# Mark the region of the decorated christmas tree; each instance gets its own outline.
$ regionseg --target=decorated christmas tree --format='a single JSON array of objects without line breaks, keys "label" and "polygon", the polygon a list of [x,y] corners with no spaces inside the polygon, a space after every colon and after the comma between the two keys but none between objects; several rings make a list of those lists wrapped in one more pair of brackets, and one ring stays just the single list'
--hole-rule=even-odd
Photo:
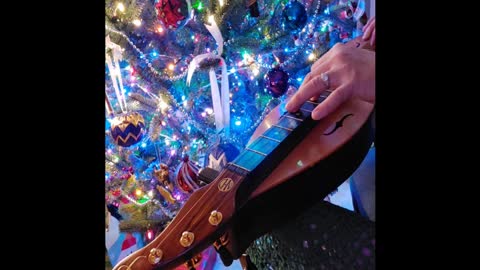
[{"label": "decorated christmas tree", "polygon": [[220,170],[244,149],[253,132],[269,111],[294,92],[301,84],[312,63],[336,43],[348,41],[359,34],[358,28],[365,22],[364,2],[335,0],[126,0],[116,1],[106,0],[105,7],[105,101],[106,107],[105,156],[106,203],[109,214],[119,221],[120,233],[142,233],[145,242],[151,241],[169,222],[192,192],[207,184],[198,179],[198,171],[204,167]]}]

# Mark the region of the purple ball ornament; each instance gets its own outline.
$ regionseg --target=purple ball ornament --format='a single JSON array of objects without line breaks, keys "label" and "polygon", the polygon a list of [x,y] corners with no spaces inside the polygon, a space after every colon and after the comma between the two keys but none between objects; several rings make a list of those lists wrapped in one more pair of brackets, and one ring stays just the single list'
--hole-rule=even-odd
[{"label": "purple ball ornament", "polygon": [[277,98],[283,95],[287,90],[289,85],[288,83],[289,77],[288,73],[279,67],[275,67],[269,71],[268,72],[265,77],[266,81],[266,87],[270,94],[275,98]]}]

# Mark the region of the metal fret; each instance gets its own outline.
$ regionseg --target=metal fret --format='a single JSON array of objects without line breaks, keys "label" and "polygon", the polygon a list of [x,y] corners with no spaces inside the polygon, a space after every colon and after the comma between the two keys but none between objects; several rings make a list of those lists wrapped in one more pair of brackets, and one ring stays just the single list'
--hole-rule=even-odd
[{"label": "metal fret", "polygon": [[244,170],[248,172],[249,172],[251,171],[243,167],[232,162],[233,163],[229,163],[232,165],[239,168]]},{"label": "metal fret", "polygon": [[311,103],[317,105],[321,103],[317,103],[310,100],[308,100],[305,102]]},{"label": "metal fret", "polygon": [[274,141],[259,137],[253,142],[249,145],[248,144],[248,148],[257,150],[267,154],[267,155],[273,151],[273,150],[280,144]]},{"label": "metal fret", "polygon": [[266,156],[268,155],[266,154],[261,152],[247,147],[248,148],[244,148],[247,150],[261,155]]},{"label": "metal fret", "polygon": [[285,116],[285,117],[300,121],[301,122],[303,122],[303,120],[289,115],[287,114],[283,116]]},{"label": "metal fret", "polygon": [[273,138],[272,138],[262,135],[259,136],[262,137],[276,142],[281,143],[281,141],[277,140]]},{"label": "metal fret", "polygon": [[276,127],[289,131],[293,131],[293,129],[288,128],[280,126],[275,124],[275,125],[272,126]]},{"label": "metal fret", "polygon": [[309,113],[312,113],[312,111],[302,108],[299,109],[307,112]]},{"label": "metal fret", "polygon": [[319,96],[324,99],[322,101],[326,99],[332,92],[328,91],[329,92],[326,91]]}]

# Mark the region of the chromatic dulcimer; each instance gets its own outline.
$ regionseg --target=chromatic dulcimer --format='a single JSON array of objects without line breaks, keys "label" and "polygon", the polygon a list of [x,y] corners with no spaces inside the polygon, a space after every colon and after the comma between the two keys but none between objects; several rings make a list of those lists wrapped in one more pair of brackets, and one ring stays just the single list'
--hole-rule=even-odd
[{"label": "chromatic dulcimer", "polygon": [[[374,111],[374,104],[359,100],[353,99],[345,103],[333,113],[319,121],[314,121],[310,115],[314,108],[328,96],[329,91],[325,91],[316,102],[308,101],[295,113],[289,113],[284,108],[285,102],[272,110],[256,130],[247,146],[236,159],[228,164],[211,183],[195,191],[190,197],[167,227],[149,244],[120,261],[113,270],[131,270],[172,269],[190,260],[207,247],[213,244],[221,253],[224,263],[228,265],[234,259],[240,258],[252,241],[287,220],[294,218],[334,190],[354,172],[365,156],[373,140],[372,115]],[[358,37],[346,45],[367,49],[373,49]]]}]

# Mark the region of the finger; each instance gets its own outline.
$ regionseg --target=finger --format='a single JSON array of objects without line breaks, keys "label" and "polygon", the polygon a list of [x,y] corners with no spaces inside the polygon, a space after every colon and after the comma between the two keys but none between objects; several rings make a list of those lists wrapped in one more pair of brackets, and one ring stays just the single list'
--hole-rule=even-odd
[{"label": "finger", "polygon": [[375,17],[371,17],[367,22],[367,23],[362,29],[363,33],[367,27],[370,26],[375,19]]},{"label": "finger", "polygon": [[376,33],[376,29],[374,29],[372,35],[370,42],[371,46],[374,46],[375,44]]},{"label": "finger", "polygon": [[294,96],[290,100],[286,105],[286,109],[290,112],[296,112],[300,107],[302,105],[310,98],[316,95],[320,95],[323,91],[327,89],[327,83],[322,80],[321,76],[316,76],[307,83],[302,85]]},{"label": "finger", "polygon": [[312,115],[312,119],[317,120],[319,120],[330,114],[335,111],[338,107],[346,101],[348,97],[345,90],[347,90],[343,87],[340,87],[334,91],[321,103],[313,110]]},{"label": "finger", "polygon": [[371,34],[375,28],[375,23],[373,22],[369,25],[368,26],[364,32],[363,36],[363,40],[367,40],[369,39]]},{"label": "finger", "polygon": [[317,65],[316,67],[311,69],[310,73],[308,73],[303,82],[302,83],[302,84],[306,84],[307,83],[316,76],[320,75],[323,72],[330,69],[329,67],[330,65],[330,61],[326,62],[322,62],[322,63]]},{"label": "finger", "polygon": [[309,99],[312,101],[317,101],[320,96],[320,94],[315,94],[314,96]]},{"label": "finger", "polygon": [[365,31],[362,37],[363,40],[367,40],[369,39],[372,32],[374,28],[370,25]]},{"label": "finger", "polygon": [[[302,85],[308,83],[313,77],[313,73],[311,72],[309,73],[305,76],[303,81],[302,84]],[[301,86],[300,87],[301,89]]]},{"label": "finger", "polygon": [[369,24],[370,25],[372,20],[370,20],[367,22],[368,23],[364,25],[362,29],[362,30],[364,33],[367,28],[368,26],[369,28]]}]

